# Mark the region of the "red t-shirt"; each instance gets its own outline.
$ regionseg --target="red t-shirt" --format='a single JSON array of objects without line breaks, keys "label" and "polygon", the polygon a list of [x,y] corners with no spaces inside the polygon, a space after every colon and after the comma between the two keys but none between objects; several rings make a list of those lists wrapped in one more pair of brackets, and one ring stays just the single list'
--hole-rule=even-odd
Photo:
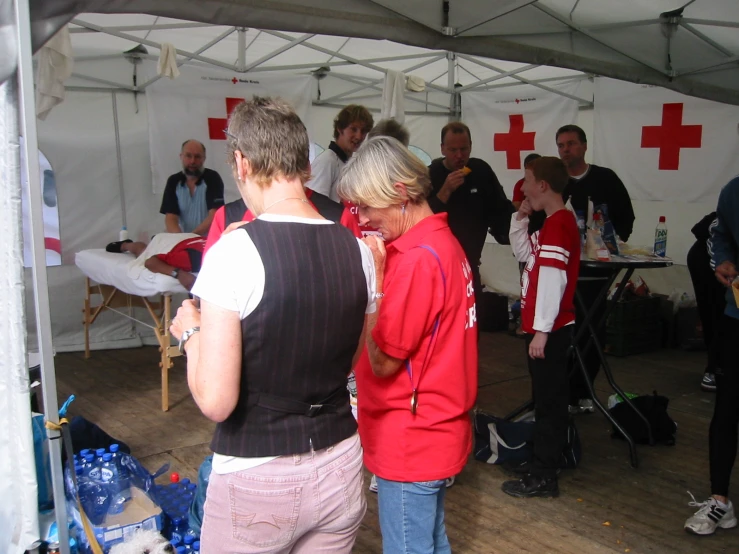
[{"label": "red t-shirt", "polygon": [[165,254],[160,254],[156,257],[173,267],[190,272],[198,272],[201,266],[203,253],[206,242],[206,239],[202,237],[193,237],[177,243],[171,251]]},{"label": "red t-shirt", "polygon": [[368,225],[361,225],[359,221],[358,208],[350,202],[345,201],[344,204],[345,207],[341,217],[340,223],[352,231],[356,238],[362,238],[371,235],[375,235],[382,236],[378,230]]},{"label": "red t-shirt", "polygon": [[[417,390],[417,411],[414,416],[410,410],[412,387],[406,362],[392,376],[381,378],[373,375],[366,348],[355,369],[359,401],[358,425],[364,451],[364,462],[369,471],[385,479],[404,482],[415,482],[441,479],[457,475],[467,462],[471,447],[470,411],[476,401],[478,376],[477,329],[472,271],[461,247],[448,226],[447,214],[441,213],[426,218],[387,246],[384,296],[372,336],[380,349],[388,355],[410,363],[414,385]],[[435,256],[421,245],[431,246],[440,259],[441,267]],[[438,329],[431,339],[438,315]]]},{"label": "red t-shirt", "polygon": [[[539,273],[542,266],[553,267],[566,272],[567,281],[564,293],[559,303],[559,310],[551,331],[555,331],[560,328],[575,321],[574,294],[579,273],[580,253],[580,236],[574,215],[568,209],[562,209],[546,218],[542,228],[530,236],[531,250],[522,278],[521,309],[522,330],[527,333],[535,333],[534,324],[539,284]],[[557,300],[544,298],[543,300]]]},{"label": "red t-shirt", "polygon": [[[218,241],[225,229],[225,206],[221,206],[215,213],[208,233],[203,254],[204,256],[210,248]],[[244,214],[242,221],[247,222],[252,222],[255,218],[249,209]]]},{"label": "red t-shirt", "polygon": [[512,202],[521,202],[526,198],[522,190],[523,182],[524,184],[524,180],[522,177],[514,186],[512,198]]}]

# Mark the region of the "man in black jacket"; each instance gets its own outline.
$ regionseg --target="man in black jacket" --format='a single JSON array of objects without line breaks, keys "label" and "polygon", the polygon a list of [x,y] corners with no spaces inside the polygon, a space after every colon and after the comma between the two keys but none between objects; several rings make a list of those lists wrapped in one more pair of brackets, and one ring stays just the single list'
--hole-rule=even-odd
[{"label": "man in black jacket", "polygon": [[[590,199],[594,207],[606,205],[608,216],[617,235],[625,242],[632,233],[635,217],[630,198],[625,186],[613,170],[585,162],[585,154],[587,150],[587,140],[585,132],[577,125],[565,125],[556,132],[556,142],[560,157],[567,167],[570,180],[563,194],[565,202],[569,201],[576,212],[581,212],[587,221],[588,200]],[[586,306],[591,306],[602,289],[603,281],[608,278],[610,271],[594,270],[583,267],[578,280],[577,291]],[[593,403],[586,384],[580,371],[575,371],[570,386],[570,402],[571,412],[593,411]],[[600,358],[592,345],[584,359],[590,379],[594,381],[600,368]],[[599,325],[606,307],[605,301],[593,316],[593,323],[596,328],[598,340],[604,347],[606,337],[605,322]],[[576,325],[583,321],[584,315],[576,303]],[[586,346],[588,334],[579,345],[581,349]]]},{"label": "man in black jacket", "polygon": [[461,122],[451,122],[444,126],[441,132],[441,150],[443,157],[434,160],[429,167],[432,190],[428,202],[434,213],[447,212],[450,229],[460,243],[473,270],[475,289],[478,299],[481,289],[479,268],[483,248],[488,230],[501,244],[509,244],[508,235],[511,214],[515,211],[492,168],[483,160],[471,157],[471,136],[469,128]]}]

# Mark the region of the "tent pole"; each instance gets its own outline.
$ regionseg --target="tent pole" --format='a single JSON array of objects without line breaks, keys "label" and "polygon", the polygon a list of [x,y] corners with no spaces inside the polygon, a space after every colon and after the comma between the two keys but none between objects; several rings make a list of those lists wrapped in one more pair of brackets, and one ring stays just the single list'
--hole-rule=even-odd
[{"label": "tent pole", "polygon": [[237,45],[237,59],[236,68],[238,72],[243,72],[246,64],[246,28],[242,27],[239,27],[237,36],[238,40]]},{"label": "tent pole", "polygon": [[448,79],[447,88],[450,97],[449,112],[450,110],[449,121],[458,121],[461,116],[461,108],[458,94],[455,90],[455,72],[456,54],[452,52],[447,52],[447,60],[448,64],[447,75]]},{"label": "tent pole", "polygon": [[112,108],[113,114],[114,132],[116,148],[117,170],[122,218],[122,227],[127,227],[126,205],[125,198],[125,194],[123,176],[121,147],[117,103],[117,93],[113,91],[111,92],[112,100]]},{"label": "tent pole", "polygon": [[[19,54],[18,74],[19,78],[19,97],[21,132],[24,137],[26,148],[25,165],[28,178],[33,260],[32,274],[38,344],[40,354],[44,411],[46,420],[57,423],[59,419],[55,370],[50,317],[50,312],[44,237],[44,226],[42,214],[42,196],[40,179],[37,128],[35,109],[29,0],[15,0],[18,48]],[[60,549],[63,554],[69,554],[69,538],[61,456],[61,436],[58,431],[48,430],[50,460],[55,513],[59,536]]]}]

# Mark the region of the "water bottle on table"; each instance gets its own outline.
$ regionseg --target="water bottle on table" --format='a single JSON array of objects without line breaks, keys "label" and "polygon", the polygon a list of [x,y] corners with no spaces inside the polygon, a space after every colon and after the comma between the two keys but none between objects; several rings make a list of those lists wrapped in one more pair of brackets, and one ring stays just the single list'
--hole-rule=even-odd
[{"label": "water bottle on table", "polygon": [[654,252],[655,256],[665,257],[666,255],[667,233],[666,220],[665,216],[660,216],[658,225],[655,230]]}]

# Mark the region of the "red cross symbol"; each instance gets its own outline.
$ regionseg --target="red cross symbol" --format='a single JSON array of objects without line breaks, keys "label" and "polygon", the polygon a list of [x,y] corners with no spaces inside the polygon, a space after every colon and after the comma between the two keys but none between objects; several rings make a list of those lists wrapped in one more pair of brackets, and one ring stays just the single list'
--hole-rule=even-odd
[{"label": "red cross symbol", "polygon": [[493,143],[494,151],[506,151],[506,160],[508,169],[521,169],[521,151],[534,151],[535,132],[523,132],[524,126],[523,114],[510,114],[509,119],[510,125],[508,133],[495,133]]},{"label": "red cross symbol", "polygon": [[641,148],[659,148],[659,159],[658,166],[659,170],[679,170],[680,148],[701,148],[702,125],[682,125],[683,103],[664,103],[662,113],[662,126],[642,126]]},{"label": "red cross symbol", "polygon": [[228,117],[229,117],[236,106],[245,100],[244,98],[226,98],[225,101],[226,104],[227,118],[208,118],[208,124],[209,138],[212,140],[226,140],[226,136],[224,130],[227,126]]}]

